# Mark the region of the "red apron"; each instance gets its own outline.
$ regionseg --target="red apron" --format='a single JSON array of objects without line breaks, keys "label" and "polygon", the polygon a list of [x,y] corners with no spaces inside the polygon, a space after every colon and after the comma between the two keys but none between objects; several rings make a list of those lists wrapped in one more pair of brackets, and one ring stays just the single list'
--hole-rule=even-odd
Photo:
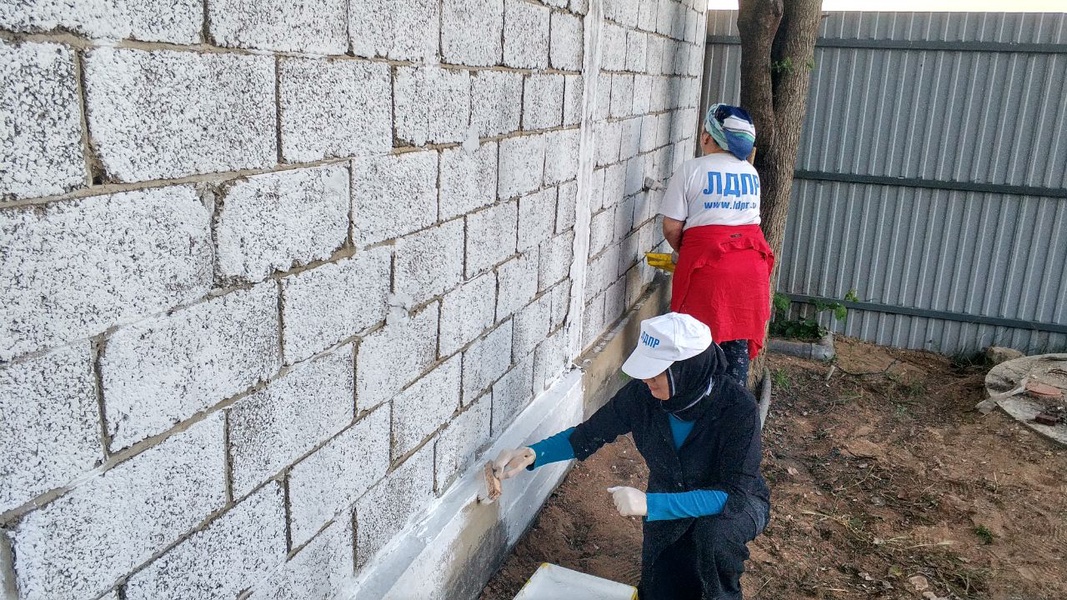
[{"label": "red apron", "polygon": [[774,264],[774,255],[758,225],[729,226],[719,225],[696,226],[684,231],[678,263],[673,276],[671,310],[692,316],[709,326],[714,341],[718,343],[736,340],[748,340],[749,359],[754,359],[762,348],[767,324],[771,315],[769,278]]}]

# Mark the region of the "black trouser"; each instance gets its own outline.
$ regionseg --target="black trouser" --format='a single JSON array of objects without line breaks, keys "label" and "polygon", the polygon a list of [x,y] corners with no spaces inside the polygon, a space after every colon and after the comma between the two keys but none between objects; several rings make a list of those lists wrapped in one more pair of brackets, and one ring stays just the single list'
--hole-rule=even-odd
[{"label": "black trouser", "polygon": [[741,513],[729,517],[719,516],[698,518],[680,538],[658,555],[653,564],[643,566],[639,592],[639,600],[742,600],[740,578],[744,570],[744,562],[750,556],[746,544],[762,532],[769,517],[769,506],[760,499],[751,498]]},{"label": "black trouser", "polygon": [[747,383],[749,367],[748,340],[734,340],[719,343],[726,359],[726,374],[734,379],[738,384],[747,389]]}]

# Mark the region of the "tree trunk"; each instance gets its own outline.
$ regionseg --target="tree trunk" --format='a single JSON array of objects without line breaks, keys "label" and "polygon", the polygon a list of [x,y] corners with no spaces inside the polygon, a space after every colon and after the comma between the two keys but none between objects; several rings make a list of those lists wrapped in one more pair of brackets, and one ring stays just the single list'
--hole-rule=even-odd
[{"label": "tree trunk", "polygon": [[[741,67],[741,104],[753,118],[757,134],[755,165],[760,176],[761,223],[764,234],[775,254],[775,266],[771,276],[772,297],[776,289],[796,159],[810,84],[810,73],[814,66],[814,49],[821,17],[822,0],[740,0],[738,22],[742,50]],[[750,388],[762,377],[766,362],[764,353],[751,366],[749,380]]]}]

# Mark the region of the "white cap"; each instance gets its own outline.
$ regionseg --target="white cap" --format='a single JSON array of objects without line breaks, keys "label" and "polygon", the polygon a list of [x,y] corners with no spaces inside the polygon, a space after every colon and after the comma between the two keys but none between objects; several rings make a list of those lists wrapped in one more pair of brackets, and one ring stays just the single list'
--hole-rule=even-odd
[{"label": "white cap", "polygon": [[622,366],[623,372],[636,379],[646,379],[654,377],[667,370],[673,362],[688,359],[706,350],[713,343],[710,329],[692,316],[685,314],[672,312],[642,321],[640,338],[636,348]]}]

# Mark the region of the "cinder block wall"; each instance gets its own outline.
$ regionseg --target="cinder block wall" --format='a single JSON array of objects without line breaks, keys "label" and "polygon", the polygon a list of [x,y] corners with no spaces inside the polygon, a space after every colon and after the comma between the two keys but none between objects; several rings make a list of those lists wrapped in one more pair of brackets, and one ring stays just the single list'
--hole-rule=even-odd
[{"label": "cinder block wall", "polygon": [[641,255],[663,243],[654,216],[660,188],[678,163],[693,155],[704,36],[704,0],[309,0],[196,0],[77,3],[27,0],[0,5],[0,391],[0,597],[24,599],[332,598],[416,514],[445,492],[476,455],[643,294],[653,278]]}]

